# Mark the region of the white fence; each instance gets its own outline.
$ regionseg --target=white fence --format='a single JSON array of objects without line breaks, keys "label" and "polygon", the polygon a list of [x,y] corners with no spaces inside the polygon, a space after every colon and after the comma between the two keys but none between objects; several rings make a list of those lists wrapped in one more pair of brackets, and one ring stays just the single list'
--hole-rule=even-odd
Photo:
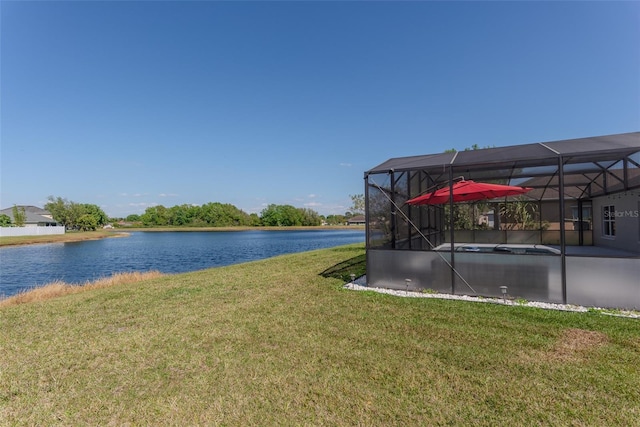
[{"label": "white fence", "polygon": [[45,235],[52,235],[65,234],[65,226],[31,226],[29,227],[0,227],[0,237],[30,236]]}]

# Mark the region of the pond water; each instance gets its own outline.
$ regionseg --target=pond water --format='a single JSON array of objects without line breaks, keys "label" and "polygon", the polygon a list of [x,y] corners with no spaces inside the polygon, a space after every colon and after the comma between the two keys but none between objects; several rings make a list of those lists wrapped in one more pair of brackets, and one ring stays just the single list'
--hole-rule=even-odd
[{"label": "pond water", "polygon": [[0,298],[13,295],[23,290],[43,285],[59,279],[67,283],[83,283],[106,277],[118,272],[146,271],[157,270],[166,273],[180,273],[262,259],[284,254],[332,247],[352,243],[364,242],[365,234],[363,230],[329,230],[277,231],[252,230],[248,231],[210,232],[132,232],[129,237],[103,239],[92,241],[21,246],[0,248]]}]

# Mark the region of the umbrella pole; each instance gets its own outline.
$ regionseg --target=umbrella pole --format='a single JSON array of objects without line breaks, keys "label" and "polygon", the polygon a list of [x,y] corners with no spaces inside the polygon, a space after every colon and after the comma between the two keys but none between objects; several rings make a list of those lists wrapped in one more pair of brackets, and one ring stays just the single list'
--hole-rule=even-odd
[{"label": "umbrella pole", "polygon": [[455,294],[455,280],[456,276],[454,252],[455,252],[455,241],[454,243],[455,235],[454,228],[455,224],[454,217],[453,185],[453,172],[451,168],[449,168],[449,205],[450,215],[449,213],[450,241],[451,270],[451,295]]}]

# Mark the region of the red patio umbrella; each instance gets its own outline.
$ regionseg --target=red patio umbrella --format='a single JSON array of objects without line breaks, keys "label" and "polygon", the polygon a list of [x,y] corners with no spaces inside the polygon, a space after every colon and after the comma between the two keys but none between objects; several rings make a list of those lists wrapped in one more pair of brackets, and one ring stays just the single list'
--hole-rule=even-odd
[{"label": "red patio umbrella", "polygon": [[[532,188],[495,184],[477,182],[470,180],[463,180],[453,184],[453,201],[456,202],[481,200],[520,195],[532,190]],[[449,202],[450,196],[450,187],[447,186],[430,193],[419,196],[407,201],[408,204],[415,205],[419,205],[430,204],[428,205],[443,204]]]}]

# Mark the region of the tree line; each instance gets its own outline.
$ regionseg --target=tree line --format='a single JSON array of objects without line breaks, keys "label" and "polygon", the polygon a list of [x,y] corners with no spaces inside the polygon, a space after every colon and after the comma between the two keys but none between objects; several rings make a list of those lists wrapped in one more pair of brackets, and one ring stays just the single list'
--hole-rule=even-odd
[{"label": "tree line", "polygon": [[260,215],[254,213],[249,214],[231,204],[225,204],[217,202],[211,202],[200,206],[186,204],[167,207],[160,205],[147,208],[142,215],[130,215],[125,219],[130,222],[139,222],[145,226],[190,226],[217,227],[240,226],[320,226],[323,222],[323,218],[316,212],[311,209],[297,208],[291,205],[281,205],[271,204],[261,211]]},{"label": "tree line", "polygon": [[175,226],[208,227],[250,226],[318,226],[323,224],[336,225],[345,224],[348,219],[355,215],[363,212],[363,195],[351,196],[353,203],[351,210],[342,215],[330,215],[325,217],[308,208],[298,208],[291,205],[270,204],[258,214],[249,214],[233,205],[214,202],[198,205],[183,204],[170,207],[159,205],[147,208],[142,215],[133,214],[121,219],[108,217],[98,205],[77,203],[61,197],[50,196],[45,208],[60,225],[64,225],[67,229],[88,231],[123,220],[147,227]]}]

